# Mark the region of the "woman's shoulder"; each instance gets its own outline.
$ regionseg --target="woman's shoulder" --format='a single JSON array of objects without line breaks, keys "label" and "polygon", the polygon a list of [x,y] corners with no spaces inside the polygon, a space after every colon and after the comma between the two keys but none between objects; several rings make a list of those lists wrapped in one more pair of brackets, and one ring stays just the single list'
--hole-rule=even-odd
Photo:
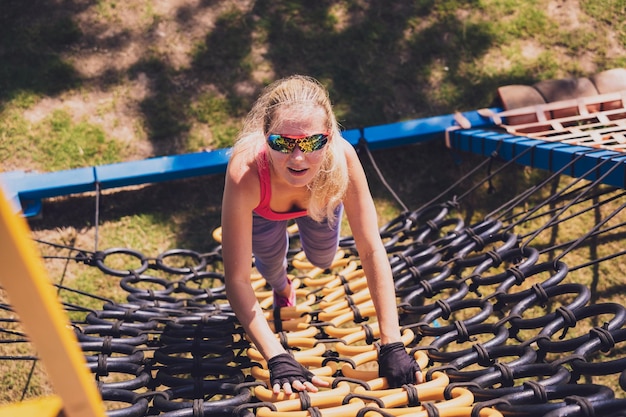
[{"label": "woman's shoulder", "polygon": [[348,167],[352,166],[352,165],[356,164],[360,165],[360,160],[355,148],[352,144],[342,137],[340,140],[340,147],[344,156],[345,156]]},{"label": "woman's shoulder", "polygon": [[251,182],[258,182],[258,158],[253,154],[249,152],[233,152],[228,163],[227,174],[230,179],[236,183],[241,183],[243,184]]},{"label": "woman's shoulder", "polygon": [[339,136],[338,143],[338,148],[341,149],[346,158],[350,157],[352,153],[353,154],[356,155],[354,148],[346,139],[341,136]]}]

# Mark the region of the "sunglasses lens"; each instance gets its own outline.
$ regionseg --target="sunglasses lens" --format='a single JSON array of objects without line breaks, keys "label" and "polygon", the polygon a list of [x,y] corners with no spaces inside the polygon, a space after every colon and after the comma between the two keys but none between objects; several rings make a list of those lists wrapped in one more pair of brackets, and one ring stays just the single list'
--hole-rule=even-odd
[{"label": "sunglasses lens", "polygon": [[302,139],[297,141],[299,148],[305,153],[311,152],[319,150],[323,148],[327,142],[327,136],[323,134],[316,134]]},{"label": "sunglasses lens", "polygon": [[271,149],[283,153],[291,153],[295,147],[296,144],[294,140],[285,137],[280,135],[272,134],[268,136],[268,143]]},{"label": "sunglasses lens", "polygon": [[268,137],[268,143],[271,149],[287,154],[293,152],[293,151],[297,145],[303,153],[308,153],[322,149],[326,144],[328,140],[328,134],[317,134],[306,137],[294,138],[277,134],[270,134]]}]

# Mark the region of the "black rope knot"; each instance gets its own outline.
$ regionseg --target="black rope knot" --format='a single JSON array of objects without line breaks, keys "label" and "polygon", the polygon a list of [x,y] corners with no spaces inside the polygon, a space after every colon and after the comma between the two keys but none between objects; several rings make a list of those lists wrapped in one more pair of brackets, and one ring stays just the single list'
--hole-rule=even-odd
[{"label": "black rope knot", "polygon": [[105,354],[110,356],[113,352],[113,346],[112,348],[113,342],[113,337],[111,336],[105,336],[102,341],[102,348],[101,353]]},{"label": "black rope knot", "polygon": [[451,308],[449,304],[446,300],[440,299],[435,302],[436,306],[440,308],[442,310],[442,314],[441,317],[446,320],[449,318],[452,312]]},{"label": "black rope knot", "polygon": [[476,294],[480,297],[482,297],[482,295],[479,289],[481,285],[480,280],[483,277],[479,274],[474,274],[467,277],[467,279],[471,281],[470,285],[469,286],[469,291],[470,291]]},{"label": "black rope knot", "polygon": [[311,407],[306,410],[307,411],[308,411],[311,416],[312,417],[323,417],[323,415],[318,407]]},{"label": "black rope knot", "polygon": [[274,308],[273,311],[273,318],[275,329],[276,332],[279,333],[283,331],[282,322],[282,320],[280,314],[280,308]]},{"label": "black rope knot", "polygon": [[109,375],[108,368],[108,361],[107,363],[108,356],[100,353],[97,357],[97,363],[96,376],[98,377],[103,376],[107,376]]},{"label": "black rope knot", "polygon": [[435,293],[432,286],[428,281],[424,280],[419,282],[419,284],[424,290],[424,295],[428,298],[432,298],[435,294]]},{"label": "black rope knot", "polygon": [[492,260],[492,265],[495,267],[499,266],[503,261],[502,257],[495,251],[494,250],[490,250],[485,253],[486,256]]},{"label": "black rope knot", "polygon": [[298,393],[301,405],[301,410],[308,410],[312,406],[311,402],[311,398],[308,393],[307,391],[300,391]]},{"label": "black rope knot", "polygon": [[351,305],[350,308],[353,314],[354,318],[354,322],[358,324],[369,320],[369,317],[363,317],[358,307],[354,305]]},{"label": "black rope knot", "polygon": [[612,349],[615,345],[615,341],[612,334],[608,329],[608,323],[606,323],[601,327],[595,327],[590,330],[590,335],[598,337],[601,343],[601,351],[605,353]]},{"label": "black rope knot", "polygon": [[116,320],[116,321],[111,323],[111,330],[114,331],[117,336],[121,336],[121,328],[124,324],[125,323],[121,320]]},{"label": "black rope knot", "polygon": [[469,332],[464,322],[462,321],[455,321],[454,325],[458,334],[457,341],[457,343],[462,343],[470,341],[474,341],[470,338]]},{"label": "black rope knot", "polygon": [[540,306],[544,307],[548,301],[549,297],[546,292],[544,288],[539,284],[534,284],[531,288],[535,294],[538,300]]},{"label": "black rope knot", "polygon": [[440,416],[439,411],[436,405],[432,402],[426,402],[421,404],[424,408],[427,413],[427,417],[438,417]]},{"label": "black rope knot", "polygon": [[400,260],[403,263],[407,266],[413,266],[413,259],[401,253],[396,255]]},{"label": "black rope knot", "polygon": [[548,401],[548,396],[544,386],[535,381],[525,381],[522,386],[526,387],[531,388],[534,394],[535,399],[536,399],[541,403],[547,403]]},{"label": "black rope knot", "polygon": [[470,228],[466,230],[466,232],[472,242],[473,241],[477,246],[476,250],[480,251],[485,248],[485,244],[484,239],[483,239]]},{"label": "black rope knot", "polygon": [[477,355],[477,364],[483,367],[489,367],[494,365],[495,360],[491,358],[488,352],[482,344],[478,343],[473,345],[472,344],[472,349],[476,351]]},{"label": "black rope knot", "polygon": [[560,306],[556,311],[556,313],[560,314],[564,321],[564,325],[563,332],[559,338],[561,340],[565,338],[567,333],[569,329],[576,326],[577,320],[574,313],[570,309],[566,307]]},{"label": "black rope knot", "polygon": [[410,407],[416,407],[421,405],[421,403],[419,399],[418,391],[415,385],[410,384],[406,384],[401,387],[407,392],[407,397],[408,401],[407,405]]},{"label": "black rope knot", "polygon": [[512,387],[514,383],[514,378],[513,373],[511,369],[508,365],[501,363],[497,363],[493,366],[501,373],[501,382],[502,386],[507,387]]},{"label": "black rope knot", "polygon": [[365,333],[365,340],[368,345],[372,345],[376,340],[374,333],[372,329],[368,324],[363,324],[362,327]]},{"label": "black rope knot", "polygon": [[414,280],[418,280],[420,279],[422,275],[420,269],[414,266],[412,266],[407,270],[410,272],[411,276]]},{"label": "black rope knot", "polygon": [[568,404],[574,404],[578,405],[583,416],[588,417],[595,417],[595,411],[591,402],[586,398],[581,396],[573,395],[572,396],[568,396],[563,399]]},{"label": "black rope knot", "polygon": [[281,345],[287,350],[289,349],[289,343],[288,338],[286,332],[282,331],[281,330],[278,334]]},{"label": "black rope knot", "polygon": [[524,282],[526,277],[524,272],[518,268],[516,267],[511,267],[507,269],[507,272],[515,277],[515,281],[516,285],[520,285]]},{"label": "black rope knot", "polygon": [[348,306],[351,307],[355,306],[356,305],[353,298],[349,295],[346,295],[345,298],[346,301]]}]

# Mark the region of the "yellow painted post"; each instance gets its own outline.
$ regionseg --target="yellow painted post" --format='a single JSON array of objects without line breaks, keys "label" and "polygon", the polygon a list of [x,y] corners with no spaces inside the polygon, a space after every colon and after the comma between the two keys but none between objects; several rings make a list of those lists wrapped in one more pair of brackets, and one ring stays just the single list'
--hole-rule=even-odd
[{"label": "yellow painted post", "polygon": [[0,406],[0,417],[63,417],[63,406],[61,398],[55,395],[40,397],[19,402],[12,403]]},{"label": "yellow painted post", "polygon": [[105,417],[106,413],[93,376],[87,368],[84,355],[70,326],[69,318],[60,303],[48,277],[37,249],[30,236],[30,230],[25,220],[14,212],[0,187],[0,275],[0,285],[5,289],[12,307],[18,315],[46,370],[55,393],[60,397],[63,407],[63,412],[66,417]]}]

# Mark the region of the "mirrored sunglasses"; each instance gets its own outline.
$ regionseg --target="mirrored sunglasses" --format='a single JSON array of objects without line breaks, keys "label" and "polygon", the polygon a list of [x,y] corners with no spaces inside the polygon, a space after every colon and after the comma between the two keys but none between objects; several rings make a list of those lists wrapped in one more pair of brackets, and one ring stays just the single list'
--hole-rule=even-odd
[{"label": "mirrored sunglasses", "polygon": [[304,153],[308,153],[322,149],[328,141],[328,133],[321,133],[308,136],[294,136],[275,134],[269,134],[267,140],[270,148],[279,152],[287,154],[292,153],[296,146]]}]

